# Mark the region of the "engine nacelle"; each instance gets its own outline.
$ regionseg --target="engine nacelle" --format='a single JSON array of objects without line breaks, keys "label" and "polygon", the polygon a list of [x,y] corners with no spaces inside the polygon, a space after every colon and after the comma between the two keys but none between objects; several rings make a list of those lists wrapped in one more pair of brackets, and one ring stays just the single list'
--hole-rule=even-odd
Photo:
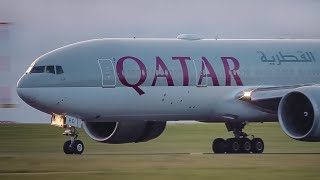
[{"label": "engine nacelle", "polygon": [[280,102],[278,109],[278,119],[283,131],[290,137],[294,139],[302,141],[319,142],[320,140],[320,114],[319,110],[320,106],[320,87],[316,86],[309,86],[295,89],[294,91],[290,92],[283,97]]},{"label": "engine nacelle", "polygon": [[150,140],[156,138],[161,135],[164,130],[166,126],[166,122],[154,121],[123,121],[119,122],[83,122],[83,127],[87,134],[93,139],[99,142],[111,144],[117,144],[130,143],[134,142],[136,143],[141,142],[145,142]]}]

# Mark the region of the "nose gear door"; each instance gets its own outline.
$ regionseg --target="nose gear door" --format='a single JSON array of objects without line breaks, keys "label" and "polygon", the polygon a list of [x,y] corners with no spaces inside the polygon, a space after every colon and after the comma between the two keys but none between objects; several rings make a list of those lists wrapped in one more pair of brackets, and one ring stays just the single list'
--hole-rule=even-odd
[{"label": "nose gear door", "polygon": [[116,84],[115,71],[113,62],[109,59],[98,59],[98,63],[100,68],[102,79],[102,87],[105,88],[114,88]]}]

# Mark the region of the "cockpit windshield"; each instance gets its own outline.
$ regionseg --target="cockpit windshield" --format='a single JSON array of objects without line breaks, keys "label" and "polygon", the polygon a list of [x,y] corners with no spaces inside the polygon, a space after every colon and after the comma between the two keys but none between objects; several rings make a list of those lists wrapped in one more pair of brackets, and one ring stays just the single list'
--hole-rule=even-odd
[{"label": "cockpit windshield", "polygon": [[32,68],[30,72],[31,73],[44,73],[45,67],[46,66],[36,66]]},{"label": "cockpit windshield", "polygon": [[28,74],[37,73],[47,73],[56,74],[60,74],[64,73],[64,72],[61,66],[51,65],[47,65],[49,66],[39,66],[29,67],[26,73]]},{"label": "cockpit windshield", "polygon": [[46,73],[50,73],[55,74],[55,70],[54,66],[46,66]]},{"label": "cockpit windshield", "polygon": [[64,73],[62,67],[60,66],[56,66],[56,74],[60,74]]}]

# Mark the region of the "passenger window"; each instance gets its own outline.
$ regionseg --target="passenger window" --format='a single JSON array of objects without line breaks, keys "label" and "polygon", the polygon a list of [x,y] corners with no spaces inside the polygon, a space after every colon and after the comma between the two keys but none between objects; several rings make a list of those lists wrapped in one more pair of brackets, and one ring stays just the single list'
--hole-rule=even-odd
[{"label": "passenger window", "polygon": [[44,73],[45,67],[46,66],[37,66],[33,67],[30,73]]},{"label": "passenger window", "polygon": [[56,74],[60,74],[64,73],[62,67],[60,66],[56,66]]},{"label": "passenger window", "polygon": [[46,69],[46,73],[50,73],[55,74],[55,71],[54,66],[47,66]]}]

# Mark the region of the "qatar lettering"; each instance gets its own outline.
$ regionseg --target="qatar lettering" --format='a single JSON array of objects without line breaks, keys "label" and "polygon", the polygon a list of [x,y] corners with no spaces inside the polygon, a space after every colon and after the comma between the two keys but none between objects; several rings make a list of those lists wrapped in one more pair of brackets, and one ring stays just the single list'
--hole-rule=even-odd
[{"label": "qatar lettering", "polygon": [[[140,96],[146,93],[139,87],[144,84],[148,75],[147,69],[144,63],[139,58],[131,56],[124,56],[119,59],[116,64],[116,70],[119,80],[124,86],[133,88]],[[240,69],[240,63],[236,58],[232,57],[221,57],[221,59],[225,73],[225,81],[224,86],[231,86],[231,79],[233,78],[235,81],[237,86],[244,86],[239,75],[236,71]],[[165,63],[161,57],[157,56],[155,58],[155,70],[157,71],[161,70],[168,73],[160,74],[154,72],[152,82],[150,85],[155,87],[158,78],[165,78],[168,86],[174,86],[174,80],[171,75],[167,65]],[[205,68],[207,73],[201,73],[199,76],[197,82],[200,86],[204,78],[206,77],[211,79],[214,86],[219,86],[220,84],[213,66],[210,63],[206,57],[202,57],[201,72],[205,72]],[[129,83],[124,74],[123,75],[124,65],[125,61],[131,61],[135,63],[139,66],[140,72],[140,76],[138,81],[134,83]],[[179,62],[182,70],[183,86],[189,86],[189,72],[187,64],[187,61],[191,61],[191,57],[178,56],[174,56],[170,60]],[[230,68],[233,67],[233,69]]]}]

